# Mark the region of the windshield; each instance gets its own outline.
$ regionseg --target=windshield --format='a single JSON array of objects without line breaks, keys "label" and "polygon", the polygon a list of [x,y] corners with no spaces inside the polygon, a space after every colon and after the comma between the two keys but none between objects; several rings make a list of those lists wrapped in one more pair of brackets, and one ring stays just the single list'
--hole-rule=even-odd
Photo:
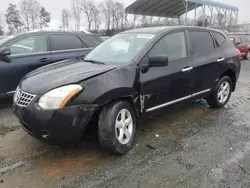
[{"label": "windshield", "polygon": [[136,54],[155,36],[152,34],[121,34],[113,37],[107,40],[101,44],[88,54],[85,58],[85,60],[91,60],[99,62],[112,63],[118,63],[127,62],[133,59]]},{"label": "windshield", "polygon": [[8,36],[10,37],[2,38],[0,40],[0,45],[12,38],[14,37],[12,36]]}]

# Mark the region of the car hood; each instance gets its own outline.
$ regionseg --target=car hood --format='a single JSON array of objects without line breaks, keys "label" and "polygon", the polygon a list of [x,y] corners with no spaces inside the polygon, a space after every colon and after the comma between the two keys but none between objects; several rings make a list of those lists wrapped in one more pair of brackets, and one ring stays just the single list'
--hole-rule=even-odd
[{"label": "car hood", "polygon": [[32,94],[41,95],[50,90],[64,85],[76,83],[98,75],[102,74],[111,70],[115,69],[117,67],[114,65],[103,65],[90,63],[79,60],[74,59],[72,60],[68,60],[46,66],[33,71],[25,76],[20,83],[19,86],[21,89]]}]

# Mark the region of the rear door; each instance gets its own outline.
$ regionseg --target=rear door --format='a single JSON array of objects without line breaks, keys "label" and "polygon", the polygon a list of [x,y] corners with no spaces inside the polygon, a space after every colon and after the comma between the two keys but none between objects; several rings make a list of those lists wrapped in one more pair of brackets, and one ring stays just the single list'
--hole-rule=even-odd
[{"label": "rear door", "polygon": [[196,78],[194,90],[194,94],[197,95],[201,94],[205,94],[210,91],[213,87],[222,71],[223,67],[220,63],[225,63],[225,57],[223,52],[221,48],[215,41],[212,35],[213,34],[208,31],[191,30],[190,29],[189,34],[193,49],[192,55],[192,59],[194,70],[194,74]]},{"label": "rear door", "polygon": [[39,35],[25,36],[16,40],[4,46],[10,48],[11,54],[6,62],[0,62],[0,94],[3,93],[10,92],[15,90],[19,82],[25,75],[31,71],[47,64],[51,62],[51,54],[48,50],[47,41],[47,34],[37,34]]},{"label": "rear door", "polygon": [[75,35],[61,34],[51,34],[50,33],[49,38],[50,49],[52,53],[52,61],[54,62],[77,57],[83,57],[89,52],[89,48],[86,45],[79,37]]}]

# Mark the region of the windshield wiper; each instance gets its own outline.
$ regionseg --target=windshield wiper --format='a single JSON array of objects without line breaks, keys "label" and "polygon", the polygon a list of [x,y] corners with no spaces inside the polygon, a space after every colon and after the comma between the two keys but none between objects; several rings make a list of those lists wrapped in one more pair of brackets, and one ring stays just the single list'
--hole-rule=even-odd
[{"label": "windshield wiper", "polygon": [[105,63],[93,60],[87,60],[83,59],[83,61],[88,62],[95,64],[98,64],[105,65]]}]

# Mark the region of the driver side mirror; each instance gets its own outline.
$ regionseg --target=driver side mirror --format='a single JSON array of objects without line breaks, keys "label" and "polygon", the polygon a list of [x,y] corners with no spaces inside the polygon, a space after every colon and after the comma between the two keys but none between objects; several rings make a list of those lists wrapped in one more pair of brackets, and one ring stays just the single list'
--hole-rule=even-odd
[{"label": "driver side mirror", "polygon": [[153,55],[155,56],[150,56],[149,59],[149,67],[163,67],[168,66],[168,57],[165,55]]},{"label": "driver side mirror", "polygon": [[0,57],[5,57],[9,55],[11,55],[11,50],[8,48],[1,48],[0,51]]}]

